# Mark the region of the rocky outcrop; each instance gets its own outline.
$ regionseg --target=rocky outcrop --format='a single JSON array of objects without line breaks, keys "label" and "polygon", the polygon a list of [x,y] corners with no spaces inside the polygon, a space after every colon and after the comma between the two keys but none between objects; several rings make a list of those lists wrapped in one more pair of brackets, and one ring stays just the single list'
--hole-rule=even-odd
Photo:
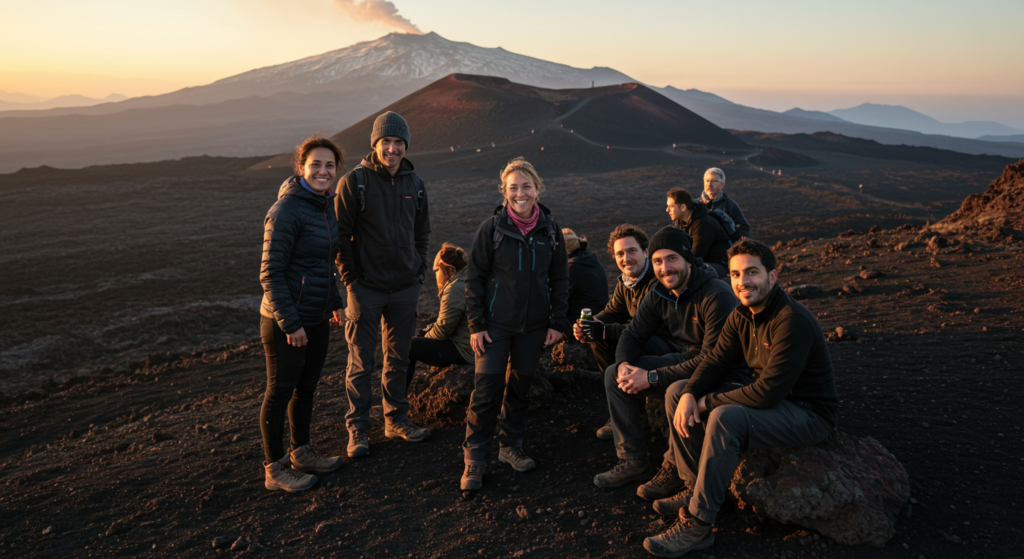
[{"label": "rocky outcrop", "polygon": [[872,437],[853,438],[837,430],[822,444],[804,448],[782,448],[753,451],[743,455],[731,482],[730,489],[740,509],[750,510],[763,520],[767,518],[812,529],[845,545],[867,544],[881,548],[893,535],[896,518],[911,497],[907,472],[895,457]]},{"label": "rocky outcrop", "polygon": [[1001,176],[989,186],[985,193],[969,195],[959,209],[938,223],[930,227],[931,231],[942,233],[970,234],[973,240],[989,242],[1019,243],[1024,241],[1024,159],[1017,163],[1007,166]]}]

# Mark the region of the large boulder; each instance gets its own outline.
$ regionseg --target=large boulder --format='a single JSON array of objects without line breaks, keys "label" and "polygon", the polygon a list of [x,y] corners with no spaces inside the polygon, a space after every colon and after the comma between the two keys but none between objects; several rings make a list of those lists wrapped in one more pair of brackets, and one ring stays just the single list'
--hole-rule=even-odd
[{"label": "large boulder", "polygon": [[852,438],[837,430],[826,441],[813,447],[768,449],[750,452],[743,455],[733,477],[730,488],[739,508],[752,510],[762,520],[767,518],[812,529],[844,545],[866,544],[881,548],[895,533],[894,524],[898,515],[911,497],[907,472],[897,459],[876,440],[870,437]]},{"label": "large boulder", "polygon": [[970,240],[977,240],[989,242],[1018,243],[1024,241],[1024,159],[1006,167],[1002,175],[990,185],[984,193],[969,195],[959,209],[938,223],[928,228],[931,232],[950,234],[963,234]]}]

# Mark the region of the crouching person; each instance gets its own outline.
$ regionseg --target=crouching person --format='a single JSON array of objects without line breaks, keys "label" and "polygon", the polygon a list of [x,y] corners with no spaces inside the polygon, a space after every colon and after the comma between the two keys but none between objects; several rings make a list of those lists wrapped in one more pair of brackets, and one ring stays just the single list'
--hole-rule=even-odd
[{"label": "crouching person", "polygon": [[565,240],[565,248],[568,255],[568,267],[569,279],[567,303],[568,307],[565,335],[565,342],[575,339],[573,326],[580,317],[582,309],[590,309],[595,312],[608,304],[608,283],[606,271],[595,255],[587,250],[588,244],[585,236],[579,235],[569,228],[563,228],[562,232]]},{"label": "crouching person", "polygon": [[[770,447],[797,447],[813,445],[826,439],[835,425],[838,401],[829,352],[821,328],[812,313],[778,287],[774,254],[764,243],[745,239],[729,249],[731,285],[741,304],[729,317],[713,352],[698,366],[691,379],[674,383],[667,392],[666,411],[673,417],[669,451],[674,457],[680,476],[693,484],[693,491],[686,490],[655,503],[655,510],[664,515],[678,514],[680,520],[666,532],[646,539],[643,547],[658,557],[679,557],[688,552],[710,547],[714,541],[713,525],[738,461],[738,453]],[[732,369],[743,359],[753,371],[756,380],[748,386],[731,387],[724,381]]]},{"label": "crouching person", "polygon": [[[650,479],[653,472],[648,456],[643,421],[645,397],[662,398],[666,389],[676,380],[688,378],[715,346],[720,332],[737,303],[726,284],[718,279],[711,269],[694,266],[694,258],[685,232],[671,225],[660,230],[651,238],[649,248],[652,263],[658,282],[645,297],[619,340],[616,351],[616,363],[605,370],[605,384],[618,463],[613,469],[595,476],[594,483],[603,488],[619,487],[633,481]],[[684,353],[671,353],[660,356],[643,355],[645,344],[668,325],[673,345],[689,348]],[[657,478],[677,478],[672,459],[667,456]],[[738,381],[742,371],[742,362],[734,367]]]}]

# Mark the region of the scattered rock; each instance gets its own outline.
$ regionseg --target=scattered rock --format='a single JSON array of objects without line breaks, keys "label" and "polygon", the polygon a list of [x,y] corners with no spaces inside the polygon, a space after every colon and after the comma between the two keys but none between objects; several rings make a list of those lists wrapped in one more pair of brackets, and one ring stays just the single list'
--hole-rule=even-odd
[{"label": "scattered rock", "polygon": [[942,249],[946,247],[948,243],[944,237],[938,236],[933,236],[928,242],[926,248],[927,251],[933,254],[939,253]]},{"label": "scattered rock", "polygon": [[651,432],[667,440],[669,435],[670,424],[666,414],[664,399],[658,398],[647,398],[645,404],[646,419]]},{"label": "scattered rock", "polygon": [[219,536],[214,538],[212,542],[212,547],[215,549],[220,549],[226,547],[234,542],[235,538],[228,536]]},{"label": "scattered rock", "polygon": [[42,535],[44,536],[48,535],[53,532],[54,528],[53,526],[48,526],[42,530]]},{"label": "scattered rock", "polygon": [[523,505],[519,505],[516,509],[516,514],[517,512],[518,517],[524,520],[530,520],[530,514],[527,508]]},{"label": "scattered rock", "polygon": [[129,527],[127,519],[120,519],[111,524],[105,534],[107,537],[120,534],[127,532],[129,529]]},{"label": "scattered rock", "polygon": [[869,544],[880,548],[895,534],[894,525],[897,516],[910,498],[909,480],[905,468],[879,442],[870,437],[852,438],[837,430],[826,441],[816,446],[796,449],[768,449],[745,453],[734,475],[729,489],[742,509],[750,509],[761,519],[767,518],[812,529],[845,545]]},{"label": "scattered rock", "polygon": [[249,545],[247,538],[244,536],[240,536],[230,547],[230,551],[244,551],[248,549]]},{"label": "scattered rock", "polygon": [[441,486],[441,481],[436,479],[430,480],[422,482],[422,486],[424,490],[431,490]]},{"label": "scattered rock", "polygon": [[882,272],[875,270],[871,270],[862,270],[859,274],[860,277],[864,279],[875,279],[883,276],[884,274]]},{"label": "scattered rock", "polygon": [[820,286],[812,284],[802,284],[788,287],[785,290],[789,295],[796,299],[805,299],[822,292],[822,288]]},{"label": "scattered rock", "polygon": [[830,342],[854,341],[858,339],[853,333],[853,332],[839,325],[833,332],[826,333],[826,340]]},{"label": "scattered rock", "polygon": [[464,421],[469,401],[474,385],[474,366],[453,365],[445,368],[432,368],[427,376],[418,375],[414,382],[413,396],[409,399],[410,409],[418,418],[441,420],[448,420],[456,423]]}]

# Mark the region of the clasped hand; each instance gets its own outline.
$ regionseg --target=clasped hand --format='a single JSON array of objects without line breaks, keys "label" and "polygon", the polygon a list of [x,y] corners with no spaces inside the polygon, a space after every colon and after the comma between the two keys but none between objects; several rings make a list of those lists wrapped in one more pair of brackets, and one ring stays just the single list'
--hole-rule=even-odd
[{"label": "clasped hand", "polygon": [[633,366],[625,362],[619,364],[617,371],[617,379],[619,389],[628,394],[636,394],[651,387],[648,376],[648,371],[639,367]]}]

